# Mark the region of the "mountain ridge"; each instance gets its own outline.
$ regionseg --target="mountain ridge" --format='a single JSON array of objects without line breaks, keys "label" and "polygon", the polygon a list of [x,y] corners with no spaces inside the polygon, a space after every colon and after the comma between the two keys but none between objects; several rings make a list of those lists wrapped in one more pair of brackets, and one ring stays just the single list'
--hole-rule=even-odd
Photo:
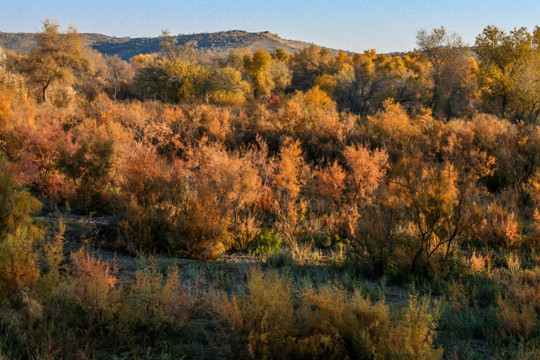
[{"label": "mountain ridge", "polygon": [[[198,49],[214,54],[226,54],[234,49],[247,48],[254,50],[259,48],[272,52],[279,48],[283,49],[288,53],[296,53],[312,45],[329,50],[332,55],[338,54],[339,50],[318,46],[312,43],[295,40],[288,40],[268,31],[258,32],[248,32],[241,29],[208,33],[181,34],[171,37],[177,40],[178,45],[183,45],[191,41],[196,41]],[[160,37],[119,37],[93,33],[81,33],[86,44],[105,55],[117,55],[127,61],[135,55],[154,53],[160,50]],[[37,33],[16,33],[0,32],[0,46],[9,51],[15,51],[21,53],[28,53],[36,43],[35,37]]]}]

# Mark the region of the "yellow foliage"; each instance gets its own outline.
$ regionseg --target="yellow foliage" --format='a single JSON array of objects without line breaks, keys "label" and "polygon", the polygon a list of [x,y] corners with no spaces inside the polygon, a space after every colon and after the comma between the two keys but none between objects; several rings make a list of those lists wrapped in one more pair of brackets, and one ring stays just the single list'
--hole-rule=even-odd
[{"label": "yellow foliage", "polygon": [[305,100],[304,102],[307,107],[311,107],[316,108],[323,109],[325,110],[335,106],[335,104],[325,91],[321,90],[321,89],[317,84],[316,86],[307,91],[305,95]]},{"label": "yellow foliage", "polygon": [[275,175],[273,184],[277,191],[292,200],[296,199],[304,182],[302,175],[302,169],[304,162],[302,156],[302,152],[299,141],[286,138],[280,150],[278,163],[277,164],[277,174]]}]

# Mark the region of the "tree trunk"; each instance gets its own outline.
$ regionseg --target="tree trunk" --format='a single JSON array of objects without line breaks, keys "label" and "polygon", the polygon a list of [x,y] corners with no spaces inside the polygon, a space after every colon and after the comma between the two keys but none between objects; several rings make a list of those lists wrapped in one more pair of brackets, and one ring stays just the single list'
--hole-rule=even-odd
[{"label": "tree trunk", "polygon": [[47,103],[48,101],[47,90],[49,86],[49,83],[47,83],[42,89],[42,102]]}]

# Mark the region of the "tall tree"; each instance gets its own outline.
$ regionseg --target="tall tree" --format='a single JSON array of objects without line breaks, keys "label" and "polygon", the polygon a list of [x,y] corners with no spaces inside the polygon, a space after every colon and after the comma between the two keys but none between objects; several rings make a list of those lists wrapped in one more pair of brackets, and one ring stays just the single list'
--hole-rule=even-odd
[{"label": "tall tree", "polygon": [[294,89],[305,91],[311,88],[315,85],[315,79],[321,75],[328,72],[328,68],[331,57],[329,51],[326,49],[322,49],[314,45],[311,45],[291,57],[289,63],[291,69],[293,73],[291,83]]},{"label": "tall tree", "polygon": [[471,54],[469,49],[465,47],[460,37],[455,33],[450,33],[442,26],[427,32],[424,28],[417,33],[417,44],[420,50],[431,66],[432,94],[430,104],[429,104],[435,115],[443,116],[448,120],[453,116],[463,115],[458,112],[459,107],[457,103],[459,99],[471,97],[474,88],[471,78],[472,70],[474,63],[470,61]]},{"label": "tall tree", "polygon": [[342,67],[342,69],[332,77],[335,79],[334,96],[340,107],[362,115],[374,113],[378,109],[387,98],[391,97],[399,101],[407,102],[407,98],[403,86],[408,79],[413,78],[413,73],[405,67],[405,64],[400,57],[392,57],[388,55],[380,55],[376,54],[375,49],[356,55],[353,62],[353,66],[347,64]]},{"label": "tall tree", "polygon": [[130,64],[120,58],[116,55],[104,58],[107,66],[106,75],[109,81],[112,89],[112,97],[116,102],[118,95],[119,91],[122,84],[133,78],[133,69]]},{"label": "tall tree", "polygon": [[266,51],[258,48],[252,56],[246,55],[244,58],[244,67],[246,72],[252,83],[253,95],[257,98],[267,95],[273,87],[273,82],[269,72],[270,66],[272,59],[270,54]]},{"label": "tall tree", "polygon": [[205,97],[210,89],[212,74],[208,66],[202,65],[197,59],[196,42],[189,42],[183,45],[177,45],[177,40],[170,36],[170,32],[166,30],[162,32],[160,45],[162,50],[157,57],[149,60],[144,66],[138,69],[136,78],[139,84],[153,92],[161,99],[165,101],[179,102],[191,99],[195,97]]},{"label": "tall tree", "polygon": [[43,103],[48,101],[47,91],[53,83],[69,82],[73,77],[75,71],[88,68],[90,64],[84,55],[82,39],[75,27],[70,26],[65,33],[60,33],[60,25],[56,20],[46,19],[43,23],[43,31],[37,35],[37,45],[30,55],[27,61],[27,68],[32,80],[39,88],[41,92],[41,96]]},{"label": "tall tree", "polygon": [[502,30],[494,26],[488,26],[483,31],[476,39],[475,50],[480,61],[479,68],[479,80],[483,90],[487,102],[494,103],[502,117],[507,116],[507,111],[511,105],[511,100],[519,73],[525,68],[524,65],[531,59],[532,49],[532,37],[526,28],[513,29],[508,35]]}]

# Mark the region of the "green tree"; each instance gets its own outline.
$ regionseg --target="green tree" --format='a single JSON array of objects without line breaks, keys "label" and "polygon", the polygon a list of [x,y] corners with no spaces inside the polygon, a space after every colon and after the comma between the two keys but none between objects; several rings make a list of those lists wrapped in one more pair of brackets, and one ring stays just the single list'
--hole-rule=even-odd
[{"label": "green tree", "polygon": [[480,61],[479,66],[479,83],[482,88],[486,103],[492,103],[498,110],[499,114],[503,117],[507,116],[507,112],[511,106],[513,91],[516,87],[516,81],[528,62],[529,62],[533,53],[533,38],[526,28],[513,29],[508,35],[502,30],[494,26],[487,26],[481,34],[477,36],[475,44],[475,51]]}]

